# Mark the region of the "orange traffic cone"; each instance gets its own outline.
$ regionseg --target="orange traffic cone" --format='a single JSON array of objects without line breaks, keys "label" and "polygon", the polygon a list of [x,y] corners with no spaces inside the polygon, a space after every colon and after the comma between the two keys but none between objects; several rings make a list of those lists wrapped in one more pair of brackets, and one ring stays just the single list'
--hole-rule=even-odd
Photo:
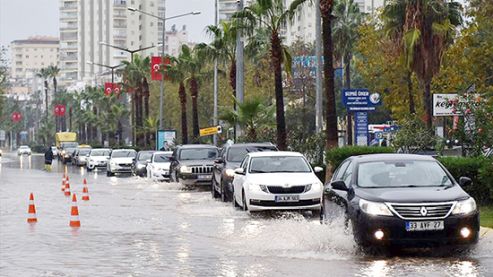
[{"label": "orange traffic cone", "polygon": [[62,178],[62,182],[61,191],[64,192],[65,190],[66,177],[65,173]]},{"label": "orange traffic cone", "polygon": [[68,176],[67,179],[65,183],[65,187],[64,194],[66,196],[70,196],[71,194],[70,189],[70,185],[68,180]]},{"label": "orange traffic cone", "polygon": [[30,193],[29,201],[28,214],[27,222],[30,223],[35,223],[37,222],[36,211],[34,202],[34,198],[33,193]]},{"label": "orange traffic cone", "polygon": [[88,192],[87,182],[85,178],[83,181],[83,194],[81,199],[84,201],[86,201],[90,200]]},{"label": "orange traffic cone", "polygon": [[79,214],[77,204],[76,194],[72,194],[72,203],[71,212],[70,227],[78,228],[80,225]]}]

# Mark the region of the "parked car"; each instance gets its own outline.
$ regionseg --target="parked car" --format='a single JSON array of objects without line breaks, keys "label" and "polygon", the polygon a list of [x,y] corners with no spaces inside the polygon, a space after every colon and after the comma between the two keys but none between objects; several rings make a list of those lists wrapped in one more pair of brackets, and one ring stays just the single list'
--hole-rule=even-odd
[{"label": "parked car", "polygon": [[319,214],[321,210],[321,206],[323,189],[323,185],[314,173],[324,170],[319,167],[312,168],[306,159],[301,153],[293,152],[258,152],[247,154],[240,167],[235,170],[235,176],[233,182],[234,189],[233,194],[233,204],[235,207],[239,206],[246,210],[252,211],[275,210],[311,210]]},{"label": "parked car", "polygon": [[72,159],[72,164],[77,166],[86,165],[88,156],[90,153],[91,152],[91,148],[87,147],[82,147],[84,148],[77,148],[74,152]]},{"label": "parked car", "polygon": [[58,155],[58,151],[56,147],[57,146],[51,146],[51,150],[54,158],[56,158]]},{"label": "parked car", "polygon": [[22,145],[18,148],[17,153],[19,156],[22,155],[30,155],[32,154],[31,151],[30,147],[25,145]]},{"label": "parked car", "polygon": [[183,145],[177,146],[173,152],[171,159],[170,174],[171,181],[175,182],[179,182],[185,185],[210,185],[212,180],[212,170],[214,162],[218,155],[218,148],[211,145],[206,145],[193,144],[189,145]]},{"label": "parked car", "polygon": [[328,195],[325,207],[328,214],[332,212],[341,214],[337,207],[341,207],[342,211],[353,230],[354,237],[357,243],[363,246],[434,244],[440,243],[447,244],[473,244],[477,242],[479,229],[479,213],[477,209],[475,200],[466,193],[461,187],[471,184],[471,178],[461,177],[458,183],[444,166],[432,157],[419,155],[399,154],[376,154],[351,157],[344,161],[335,172],[331,181],[327,188]]},{"label": "parked car", "polygon": [[141,177],[147,176],[147,169],[146,167],[153,154],[156,151],[139,151],[133,164],[132,165],[132,170],[133,174],[134,174]]},{"label": "parked car", "polygon": [[249,153],[271,151],[278,151],[277,147],[270,143],[240,143],[238,144],[228,144],[224,146],[214,164],[213,171],[211,190],[213,197],[216,198],[220,197],[223,202],[231,201],[233,192],[233,187],[232,183],[234,175],[234,170],[239,167],[245,156]]},{"label": "parked car", "polygon": [[173,152],[171,151],[159,151],[153,153],[147,165],[147,178],[155,180],[169,180],[170,176],[170,168],[171,162],[170,158]]},{"label": "parked car", "polygon": [[86,167],[88,171],[91,171],[97,168],[106,168],[109,159],[111,154],[111,149],[107,148],[94,148],[96,149],[91,149],[91,150],[88,157],[87,158]]},{"label": "parked car", "polygon": [[134,149],[118,149],[112,151],[109,161],[107,165],[107,176],[112,176],[116,173],[132,173],[132,165],[136,157],[137,153]]}]

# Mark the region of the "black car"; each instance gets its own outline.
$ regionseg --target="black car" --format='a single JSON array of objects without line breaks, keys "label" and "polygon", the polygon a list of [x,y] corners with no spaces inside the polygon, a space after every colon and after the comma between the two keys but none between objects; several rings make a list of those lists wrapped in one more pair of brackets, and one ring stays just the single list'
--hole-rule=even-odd
[{"label": "black car", "polygon": [[[477,243],[479,228],[479,213],[474,199],[467,194],[461,187],[471,185],[471,178],[461,177],[458,183],[442,164],[432,157],[427,156],[400,154],[375,154],[351,157],[344,161],[335,172],[331,181],[326,187],[326,198],[323,205],[327,216],[345,215],[347,222],[351,224],[356,242],[363,246],[416,245],[444,244],[449,245],[465,245]],[[337,208],[342,207],[342,211]]]},{"label": "black car", "polygon": [[132,165],[132,170],[133,174],[138,175],[136,176],[144,177],[147,175],[147,171],[146,167],[152,156],[152,154],[156,151],[139,151],[135,160]]},{"label": "black car", "polygon": [[60,158],[63,164],[65,164],[71,161],[76,150],[76,148],[66,147],[68,148],[63,148],[60,154]]},{"label": "black car", "polygon": [[223,202],[231,201],[233,193],[233,187],[232,183],[234,175],[234,170],[239,167],[247,153],[267,151],[278,151],[277,147],[270,143],[241,143],[239,144],[228,144],[223,147],[218,158],[215,161],[213,172],[211,190],[213,197],[216,198],[220,197]]},{"label": "black car", "polygon": [[192,145],[181,145],[176,147],[171,158],[170,175],[171,181],[175,182],[179,182],[185,185],[210,185],[212,180],[212,170],[215,160],[218,156],[218,148],[212,145],[190,144]]}]

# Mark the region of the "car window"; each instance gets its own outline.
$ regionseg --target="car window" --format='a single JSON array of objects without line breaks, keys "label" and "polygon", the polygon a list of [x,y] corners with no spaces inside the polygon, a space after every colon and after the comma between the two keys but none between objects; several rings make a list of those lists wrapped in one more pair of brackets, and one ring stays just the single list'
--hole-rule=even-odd
[{"label": "car window", "polygon": [[311,172],[311,168],[305,159],[301,156],[273,156],[269,157],[251,157],[251,164],[249,170],[250,173],[277,173],[281,172],[292,173],[306,173]]},{"label": "car window", "polygon": [[109,156],[111,152],[109,151],[111,150],[93,150],[90,152],[90,156]]},{"label": "car window", "polygon": [[152,152],[141,152],[143,153],[139,153],[138,158],[139,161],[143,161],[148,160],[151,158],[152,154]]},{"label": "car window", "polygon": [[153,161],[157,163],[171,162],[170,161],[171,154],[154,154],[154,158]]},{"label": "car window", "polygon": [[276,151],[277,149],[273,146],[245,146],[243,147],[230,147],[228,152],[227,155],[226,160],[230,162],[241,162],[246,155],[246,154],[254,152]]},{"label": "car window", "polygon": [[250,158],[245,158],[243,161],[242,165],[241,163],[241,169],[242,167],[245,173],[247,172],[247,168]]},{"label": "car window", "polygon": [[114,151],[111,155],[112,158],[130,157],[132,157],[132,158],[136,156],[136,152],[134,151],[130,151],[130,150],[128,151]]},{"label": "car window", "polygon": [[349,166],[351,162],[352,161],[348,160],[344,162],[339,167],[334,174],[334,176],[332,180],[336,181],[337,180],[343,180],[343,176],[348,166]]},{"label": "car window", "polygon": [[197,148],[193,149],[191,148],[189,149],[182,149],[180,153],[180,160],[212,160],[216,158],[218,154],[218,150],[215,148]]},{"label": "car window", "polygon": [[353,165],[352,167],[351,162],[349,162],[348,166],[341,178],[344,182],[347,185],[345,186],[350,186],[351,182],[352,175],[353,171]]}]

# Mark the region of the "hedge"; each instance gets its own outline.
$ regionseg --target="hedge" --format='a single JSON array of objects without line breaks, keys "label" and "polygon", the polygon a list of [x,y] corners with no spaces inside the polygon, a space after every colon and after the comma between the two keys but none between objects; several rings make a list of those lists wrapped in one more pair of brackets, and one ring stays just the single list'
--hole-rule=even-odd
[{"label": "hedge", "polygon": [[457,181],[463,176],[471,178],[474,184],[463,189],[470,194],[479,204],[488,204],[493,202],[493,160],[482,157],[439,157],[438,160],[444,165]]},{"label": "hedge", "polygon": [[355,156],[369,154],[390,153],[394,153],[394,150],[390,147],[380,147],[358,146],[349,146],[347,147],[336,148],[329,150],[326,154],[326,163],[331,165],[333,171],[346,159],[352,156]]}]

